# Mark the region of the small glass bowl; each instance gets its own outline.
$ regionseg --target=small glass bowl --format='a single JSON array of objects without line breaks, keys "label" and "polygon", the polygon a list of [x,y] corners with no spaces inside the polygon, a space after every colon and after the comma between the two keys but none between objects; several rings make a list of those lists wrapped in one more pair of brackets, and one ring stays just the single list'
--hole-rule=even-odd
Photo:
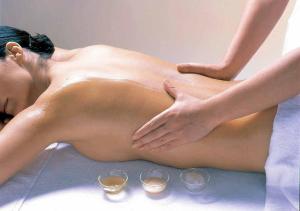
[{"label": "small glass bowl", "polygon": [[144,189],[147,193],[153,194],[157,194],[162,192],[166,189],[170,176],[169,178],[169,173],[165,170],[157,168],[153,168],[155,169],[147,169],[141,172],[140,176],[140,180]]},{"label": "small glass bowl", "polygon": [[114,169],[112,170],[107,172],[101,173],[98,177],[98,181],[100,185],[104,190],[107,193],[112,194],[116,194],[122,191],[127,184],[128,178],[128,176],[126,172],[122,170]]},{"label": "small glass bowl", "polygon": [[206,170],[202,169],[192,168],[191,168],[183,170],[180,174],[180,178],[184,185],[189,191],[194,192],[198,192],[202,190],[206,187],[210,180],[210,176],[208,172]]}]

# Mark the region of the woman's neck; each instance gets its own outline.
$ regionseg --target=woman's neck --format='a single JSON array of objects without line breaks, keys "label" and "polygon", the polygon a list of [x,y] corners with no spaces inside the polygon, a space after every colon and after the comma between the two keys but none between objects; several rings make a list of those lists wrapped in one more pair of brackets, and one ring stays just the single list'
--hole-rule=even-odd
[{"label": "woman's neck", "polygon": [[31,85],[31,89],[28,101],[29,105],[32,105],[37,99],[49,86],[52,80],[52,75],[51,68],[49,68],[53,65],[53,61],[50,59],[44,59],[42,58],[38,55],[34,53],[30,52],[26,52],[25,56],[24,61],[21,66],[31,75],[32,81]]},{"label": "woman's neck", "polygon": [[59,48],[55,48],[55,51],[51,58],[47,59],[43,59],[37,55],[33,54],[26,54],[31,58],[27,58],[29,62],[26,64],[24,64],[25,68],[29,71],[32,77],[33,81],[31,90],[31,94],[29,98],[29,101],[30,105],[34,104],[34,103],[42,93],[46,91],[46,90],[50,85],[52,81],[55,76],[55,71],[54,73],[55,68],[52,68],[57,64],[62,62],[66,62],[69,60],[77,53],[78,49],[72,50],[67,50]]}]

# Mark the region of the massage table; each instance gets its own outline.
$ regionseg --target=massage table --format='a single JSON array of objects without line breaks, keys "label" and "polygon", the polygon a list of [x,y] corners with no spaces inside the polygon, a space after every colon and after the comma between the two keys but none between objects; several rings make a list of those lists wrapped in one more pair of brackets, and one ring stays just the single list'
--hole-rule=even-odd
[{"label": "massage table", "polygon": [[[239,211],[256,211],[263,210],[264,206],[266,193],[265,186],[266,179],[265,174],[230,171],[209,168],[205,169],[209,172],[211,179],[202,191],[194,193],[185,188],[180,179],[179,175],[182,169],[158,165],[154,163],[140,160],[123,162],[98,162],[82,156],[70,145],[62,142],[59,142],[51,145],[40,154],[37,159],[2,186],[0,188],[0,211],[31,211],[86,210],[92,211],[101,210],[111,210],[119,208],[126,211],[142,210],[146,208],[150,208],[157,211],[164,210],[181,210],[190,211],[194,210]],[[139,179],[139,173],[145,169],[157,167],[167,170],[170,175],[170,179],[166,190],[162,193],[155,196],[149,196],[144,190]],[[128,184],[123,192],[114,196],[105,194],[103,190],[98,183],[97,178],[100,173],[111,169],[119,169],[126,170],[129,177]]]}]

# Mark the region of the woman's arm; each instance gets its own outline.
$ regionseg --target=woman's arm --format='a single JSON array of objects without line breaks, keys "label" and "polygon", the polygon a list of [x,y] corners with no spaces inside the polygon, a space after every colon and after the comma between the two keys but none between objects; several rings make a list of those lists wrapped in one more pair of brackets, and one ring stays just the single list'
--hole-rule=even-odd
[{"label": "woman's arm", "polygon": [[53,128],[52,117],[46,114],[46,112],[41,108],[36,106],[32,106],[19,113],[17,116],[16,116],[1,130],[0,135],[0,185],[2,184],[33,160],[39,153],[53,141],[55,140],[52,128]]},{"label": "woman's arm", "polygon": [[288,0],[250,0],[247,5],[236,33],[221,64],[217,65],[186,64],[178,65],[178,70],[183,73],[196,73],[211,77],[217,78],[218,79],[229,80],[235,77],[248,62],[262,44],[274,27],[285,10]]}]

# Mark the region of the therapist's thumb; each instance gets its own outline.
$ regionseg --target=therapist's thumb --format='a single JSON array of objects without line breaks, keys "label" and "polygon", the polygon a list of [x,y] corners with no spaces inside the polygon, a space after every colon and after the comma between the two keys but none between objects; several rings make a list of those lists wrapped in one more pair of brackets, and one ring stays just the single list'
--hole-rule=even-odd
[{"label": "therapist's thumb", "polygon": [[177,89],[170,81],[166,80],[164,82],[164,88],[167,93],[172,97],[176,99],[178,97],[179,93],[179,91]]}]

